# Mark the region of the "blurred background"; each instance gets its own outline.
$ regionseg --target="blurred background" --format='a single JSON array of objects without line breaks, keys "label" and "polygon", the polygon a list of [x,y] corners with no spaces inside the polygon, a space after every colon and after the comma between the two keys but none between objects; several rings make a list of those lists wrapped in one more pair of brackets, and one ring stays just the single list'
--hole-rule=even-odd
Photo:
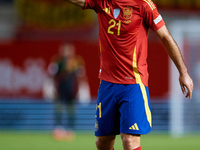
[{"label": "blurred background", "polygon": [[[58,109],[56,101],[59,101],[58,80],[62,80],[58,77],[59,69],[62,65],[62,61],[58,61],[58,57],[61,57],[61,50],[67,47],[72,47],[73,55],[68,59],[71,65],[66,66],[68,74],[74,72],[77,82],[70,83],[77,88],[73,96],[73,117],[70,121],[68,108],[61,110],[60,122],[64,128],[67,128],[73,120],[73,132],[82,132],[91,133],[94,129],[95,120],[96,100],[99,84],[98,73],[99,69],[98,46],[98,24],[96,15],[93,11],[89,10],[84,11],[80,8],[60,0],[0,0],[0,134],[7,132],[28,132],[32,131],[49,132],[54,131],[56,127],[56,116],[55,111]],[[161,43],[155,34],[151,30],[149,37],[149,58],[148,56],[150,78],[149,82],[149,86],[153,119],[153,133],[162,133],[171,135],[174,137],[181,137],[186,134],[200,134],[200,31],[200,0],[153,0],[156,4],[170,31],[181,49],[187,67],[190,74],[194,81],[194,90],[192,100],[185,99],[181,92],[178,80],[178,72],[167,55]],[[68,103],[63,103],[67,108]]]}]

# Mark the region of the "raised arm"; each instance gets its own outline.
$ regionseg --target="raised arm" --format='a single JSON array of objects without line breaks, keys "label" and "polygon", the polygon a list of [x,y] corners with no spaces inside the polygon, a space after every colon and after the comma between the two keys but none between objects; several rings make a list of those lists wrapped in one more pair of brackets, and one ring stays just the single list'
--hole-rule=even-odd
[{"label": "raised arm", "polygon": [[[189,97],[191,100],[193,88],[193,82],[189,75],[187,71],[187,69],[185,65],[180,51],[176,43],[171,35],[168,30],[166,26],[164,25],[163,27],[156,31],[156,33],[161,40],[168,54],[176,66],[180,74],[179,79],[180,84],[183,94],[185,94],[186,93],[186,97]],[[186,91],[185,87],[187,88],[187,94],[186,92]]]},{"label": "raised arm", "polygon": [[63,0],[69,2],[78,6],[82,7],[82,9],[85,5],[85,0]]}]

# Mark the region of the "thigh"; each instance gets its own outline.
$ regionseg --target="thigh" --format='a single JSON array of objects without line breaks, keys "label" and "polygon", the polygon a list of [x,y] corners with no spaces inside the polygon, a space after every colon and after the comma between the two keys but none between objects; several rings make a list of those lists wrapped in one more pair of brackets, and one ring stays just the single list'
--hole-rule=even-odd
[{"label": "thigh", "polygon": [[116,104],[115,95],[115,84],[103,81],[102,80],[99,90],[97,100],[96,114],[95,131],[95,135],[98,136],[103,136],[116,135],[120,133],[120,117],[118,105]]},{"label": "thigh", "polygon": [[148,88],[143,85],[135,84],[131,85],[129,85],[127,92],[124,97],[121,98],[120,103],[120,109],[119,107],[120,113],[120,133],[135,134],[146,134],[150,132],[151,130],[151,119],[150,102]]}]

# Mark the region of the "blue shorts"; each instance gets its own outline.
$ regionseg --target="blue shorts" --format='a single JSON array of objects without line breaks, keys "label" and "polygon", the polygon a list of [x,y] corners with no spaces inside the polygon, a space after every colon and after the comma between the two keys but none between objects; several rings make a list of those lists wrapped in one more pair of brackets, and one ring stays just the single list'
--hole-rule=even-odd
[{"label": "blue shorts", "polygon": [[146,87],[142,84],[117,84],[108,82],[102,80],[99,89],[97,100],[96,115],[95,114],[96,119],[95,126],[95,136],[101,136],[116,135],[121,133],[134,134],[148,134],[151,130],[151,118],[150,101],[149,96],[148,87]]}]

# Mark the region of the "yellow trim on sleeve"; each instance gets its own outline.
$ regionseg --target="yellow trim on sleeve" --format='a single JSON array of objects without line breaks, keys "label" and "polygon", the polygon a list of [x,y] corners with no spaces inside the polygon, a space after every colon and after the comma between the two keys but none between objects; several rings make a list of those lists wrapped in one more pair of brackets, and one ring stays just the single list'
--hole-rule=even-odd
[{"label": "yellow trim on sleeve", "polygon": [[154,4],[151,0],[142,0],[144,1],[149,5],[152,10],[154,10],[156,8]]}]

